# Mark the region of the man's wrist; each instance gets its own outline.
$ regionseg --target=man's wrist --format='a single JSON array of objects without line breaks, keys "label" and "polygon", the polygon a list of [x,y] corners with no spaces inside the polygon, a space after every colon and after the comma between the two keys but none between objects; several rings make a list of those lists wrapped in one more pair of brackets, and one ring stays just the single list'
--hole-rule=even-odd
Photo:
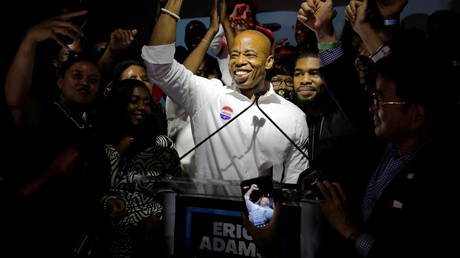
[{"label": "man's wrist", "polygon": [[323,28],[319,29],[315,32],[318,42],[319,43],[336,42],[337,40],[333,26],[332,27],[332,24],[326,26]]},{"label": "man's wrist", "polygon": [[328,34],[317,34],[317,38],[319,45],[320,43],[324,43],[337,42],[338,41],[336,35],[333,33],[332,35]]}]

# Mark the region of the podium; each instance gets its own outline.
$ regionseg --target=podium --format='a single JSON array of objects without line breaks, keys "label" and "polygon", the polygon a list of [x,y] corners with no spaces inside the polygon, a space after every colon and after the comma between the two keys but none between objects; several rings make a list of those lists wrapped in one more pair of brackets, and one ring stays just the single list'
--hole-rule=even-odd
[{"label": "podium", "polygon": [[[241,194],[239,181],[229,181],[198,179],[175,178],[168,181],[168,186],[160,190],[164,204],[165,235],[168,245],[169,254],[173,257],[194,257],[198,258],[215,257],[262,257],[253,240],[242,224],[241,212],[244,204]],[[321,223],[318,209],[315,204],[300,202],[291,196],[292,189],[274,186],[282,191],[281,206],[278,231],[276,242],[276,249],[286,257],[314,257],[319,244]]]}]

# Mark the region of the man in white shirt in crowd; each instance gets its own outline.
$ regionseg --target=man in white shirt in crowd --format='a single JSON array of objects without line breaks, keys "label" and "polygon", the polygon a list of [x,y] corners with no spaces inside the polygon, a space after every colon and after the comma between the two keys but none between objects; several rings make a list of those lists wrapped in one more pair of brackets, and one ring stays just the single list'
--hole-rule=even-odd
[{"label": "man in white shirt in crowd", "polygon": [[[174,60],[176,28],[182,3],[182,0],[169,0],[164,9],[153,31],[149,44],[141,50],[149,75],[156,85],[160,86],[166,94],[185,109],[190,116],[193,134],[195,143],[199,143],[229,121],[254,102],[256,89],[269,89],[258,101],[259,107],[305,152],[308,130],[304,113],[295,105],[276,94],[269,82],[265,82],[266,70],[272,68],[271,40],[261,32],[253,30],[244,31],[236,36],[230,50],[229,70],[234,83],[221,88],[222,82],[216,79],[208,79],[197,76]],[[308,160],[267,118],[254,104],[239,117],[196,149],[195,155],[197,170],[194,176],[198,178],[225,180],[242,180],[264,175],[269,171],[276,182],[296,183],[299,174],[308,167]]]}]

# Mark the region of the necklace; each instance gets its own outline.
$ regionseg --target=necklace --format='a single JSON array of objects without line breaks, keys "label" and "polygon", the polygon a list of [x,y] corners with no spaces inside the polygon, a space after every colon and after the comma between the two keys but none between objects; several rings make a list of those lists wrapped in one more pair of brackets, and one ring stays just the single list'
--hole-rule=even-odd
[{"label": "necklace", "polygon": [[[74,119],[67,110],[64,109],[57,101],[53,102],[66,116],[69,119],[80,129],[84,129],[86,127],[85,124],[81,124]],[[82,116],[82,119],[85,123],[86,121],[86,113],[84,112]]]}]

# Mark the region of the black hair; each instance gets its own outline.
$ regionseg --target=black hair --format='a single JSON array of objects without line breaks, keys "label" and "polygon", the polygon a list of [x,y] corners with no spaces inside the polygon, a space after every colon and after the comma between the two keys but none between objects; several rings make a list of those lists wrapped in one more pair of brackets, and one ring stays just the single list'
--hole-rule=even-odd
[{"label": "black hair", "polygon": [[145,68],[144,64],[141,61],[133,59],[127,59],[129,60],[125,60],[121,61],[114,66],[113,71],[113,77],[110,79],[116,80],[120,80],[122,74],[128,67],[133,66],[138,66],[143,67]]},{"label": "black hair", "polygon": [[[143,82],[135,79],[124,79],[126,80],[115,81],[111,90],[105,98],[100,103],[97,111],[96,128],[106,143],[117,144],[124,136],[131,136],[135,138],[139,148],[146,147],[143,145],[149,145],[156,135],[165,134],[165,128],[162,114],[155,108],[153,98],[149,90]],[[139,87],[144,89],[150,96],[151,113],[143,124],[136,126],[132,125],[128,118],[126,109],[130,101],[134,89]]]},{"label": "black hair", "polygon": [[[274,76],[279,74],[282,75],[286,75],[293,76],[295,64],[296,56],[295,48],[291,46],[285,46],[279,49],[278,48],[277,55],[275,52],[275,58],[273,66],[269,71],[268,69],[268,78],[272,78]],[[285,51],[288,53],[283,54],[283,51]],[[292,52],[289,51],[294,51]]]},{"label": "black hair", "polygon": [[201,39],[206,34],[207,30],[207,29],[203,22],[202,22],[198,20],[192,20],[187,24],[185,29],[184,40],[187,47],[190,52],[193,48],[193,44],[194,36],[199,36]]},{"label": "black hair", "polygon": [[429,52],[424,42],[419,42],[418,46],[412,45],[401,45],[394,50],[393,54],[380,60],[376,66],[377,75],[391,80],[395,83],[396,89],[396,94],[402,101],[406,101],[410,103],[421,104],[431,111],[437,111],[444,112],[451,107],[457,105],[458,97],[458,80],[455,75],[452,66],[442,60],[433,53]]},{"label": "black hair", "polygon": [[204,67],[202,71],[201,72],[200,76],[208,78],[208,76],[215,74],[217,79],[221,80],[220,79],[222,78],[222,74],[219,68],[219,66],[216,58],[215,58],[208,54],[206,54],[203,58]]},{"label": "black hair", "polygon": [[88,52],[83,52],[75,53],[77,52],[72,52],[72,53],[67,60],[60,65],[57,70],[57,75],[59,76],[63,76],[68,69],[74,64],[78,62],[88,62],[92,63],[97,67],[99,72],[101,71],[97,65],[97,60],[95,56],[92,53]]},{"label": "black hair", "polygon": [[306,49],[308,50],[304,50],[300,52],[299,53],[297,56],[296,60],[303,58],[311,57],[315,58],[319,58],[318,54],[318,50],[316,49]]}]

